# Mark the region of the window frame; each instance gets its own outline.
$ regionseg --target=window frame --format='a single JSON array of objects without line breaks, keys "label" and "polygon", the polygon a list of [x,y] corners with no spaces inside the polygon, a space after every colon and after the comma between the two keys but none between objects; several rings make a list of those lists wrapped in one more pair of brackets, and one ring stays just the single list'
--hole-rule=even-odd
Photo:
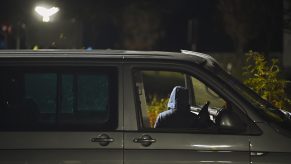
[{"label": "window frame", "polygon": [[[152,62],[150,63],[140,63],[137,65],[132,64],[131,69],[132,81],[133,79],[134,104],[136,111],[137,119],[138,131],[142,132],[165,133],[182,133],[205,134],[213,134],[248,135],[262,135],[262,130],[251,120],[247,114],[246,110],[242,107],[241,102],[237,102],[234,98],[223,92],[226,91],[223,85],[220,80],[215,78],[214,76],[210,76],[208,71],[200,66],[193,63],[189,64],[181,63],[175,63],[171,62],[167,63]],[[232,105],[236,107],[235,112],[241,120],[245,123],[247,127],[246,127],[245,131],[222,131],[217,128],[216,130],[214,129],[208,130],[210,129],[165,129],[145,128],[143,125],[143,120],[142,116],[141,107],[138,102],[139,100],[138,94],[136,90],[136,82],[134,74],[138,71],[170,71],[183,73],[187,76],[193,77],[197,79],[213,90],[215,92],[223,99],[227,101],[232,103]],[[219,87],[214,87],[215,84]]]},{"label": "window frame", "polygon": [[[23,127],[13,129],[9,128],[5,129],[0,129],[0,132],[9,131],[108,131],[115,130],[118,126],[118,119],[119,89],[119,74],[119,70],[118,66],[96,65],[81,65],[83,66],[75,65],[62,66],[61,64],[56,66],[44,65],[8,65],[0,66],[1,70],[0,73],[9,71],[24,75],[24,74],[29,73],[34,74],[41,73],[52,73],[57,75],[56,84],[56,111],[55,115],[56,119],[54,125],[42,125],[35,128],[29,127],[21,128]],[[108,111],[109,115],[108,119],[105,123],[101,124],[83,125],[85,124],[63,125],[58,123],[58,118],[60,117],[62,105],[62,75],[68,74],[72,74],[75,82],[75,75],[97,74],[101,74],[100,73],[108,76],[108,104],[110,104],[110,107],[108,107]]]}]

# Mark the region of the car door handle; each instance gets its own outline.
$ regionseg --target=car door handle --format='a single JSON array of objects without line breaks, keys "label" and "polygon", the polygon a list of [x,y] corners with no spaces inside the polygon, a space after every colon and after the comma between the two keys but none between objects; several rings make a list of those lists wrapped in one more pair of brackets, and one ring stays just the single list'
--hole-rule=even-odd
[{"label": "car door handle", "polygon": [[138,138],[134,138],[133,141],[135,143],[139,143],[144,146],[146,147],[151,145],[151,144],[156,142],[156,139],[153,139],[151,136],[147,135],[142,135],[142,136]]},{"label": "car door handle", "polygon": [[91,142],[98,142],[101,146],[105,146],[109,145],[110,142],[114,142],[114,139],[109,137],[107,134],[103,134],[99,135],[99,136],[95,138],[91,138]]},{"label": "car door handle", "polygon": [[263,152],[251,152],[251,156],[262,156],[266,154]]}]

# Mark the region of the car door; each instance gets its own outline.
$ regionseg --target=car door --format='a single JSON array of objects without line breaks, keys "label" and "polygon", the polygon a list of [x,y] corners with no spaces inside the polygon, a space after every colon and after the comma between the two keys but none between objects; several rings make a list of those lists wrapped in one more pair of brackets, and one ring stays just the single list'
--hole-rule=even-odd
[{"label": "car door", "polygon": [[[135,104],[130,104],[130,100],[125,101],[125,118],[130,118],[125,121],[125,127],[128,131],[124,134],[124,161],[126,164],[137,163],[147,164],[154,163],[243,163],[250,163],[249,145],[251,121],[246,117],[245,113],[239,111],[239,108],[233,103],[231,98],[227,100],[227,95],[222,93],[219,88],[214,88],[215,92],[207,85],[202,80],[208,81],[211,85],[210,79],[202,78],[202,75],[211,79],[210,75],[204,74],[193,74],[194,67],[189,70],[183,70],[183,66],[181,65],[175,67],[171,65],[159,66],[147,64],[143,66],[132,66],[127,68],[128,78],[132,73],[133,77],[129,82],[133,81],[134,89],[126,88],[126,90],[134,90],[133,93],[127,91],[126,99],[131,99],[135,100]],[[153,128],[154,123],[158,113],[167,109],[165,99],[167,99],[166,95],[170,93],[172,88],[177,85],[188,88],[193,93],[189,101],[193,101],[193,110],[206,101],[211,101],[210,109],[218,113],[223,107],[227,101],[229,107],[235,108],[235,119],[246,126],[242,129],[235,125],[232,127],[224,127],[200,129],[195,128],[191,129],[157,129]],[[210,119],[215,123],[214,117]],[[139,118],[134,119],[135,115]],[[189,84],[189,76],[191,82]],[[196,73],[199,71],[195,70]]]},{"label": "car door", "polygon": [[[250,149],[251,153],[251,162],[254,164],[269,164],[267,163],[285,164],[290,163],[291,148],[290,127],[288,130],[288,123],[286,119],[284,114],[279,112],[277,109],[273,109],[270,106],[269,109],[264,109],[267,111],[263,116],[263,113],[255,113],[251,114],[257,125],[262,131],[262,135],[252,136],[250,140],[251,145]],[[284,121],[284,124],[281,124],[281,121]],[[263,103],[260,107],[264,107]],[[261,108],[257,110],[262,110]]]},{"label": "car door", "polygon": [[0,163],[13,164],[36,164],[40,163],[49,164],[99,164],[103,163],[118,164],[123,163],[123,136],[122,127],[123,121],[122,114],[122,77],[120,71],[121,67],[117,64],[108,64],[94,65],[82,64],[74,66],[63,66],[59,62],[53,62],[44,66],[32,62],[20,65],[12,65],[2,64],[0,69],[1,79],[0,93],[1,97],[0,142]]},{"label": "car door", "polygon": [[280,131],[276,131],[274,126],[273,128],[272,128],[269,123],[266,122],[262,120],[256,124],[261,128],[263,132],[262,135],[256,136],[252,136],[250,142],[251,140],[251,162],[254,164],[266,164],[271,163],[282,164],[286,164],[290,163],[291,147],[290,149],[291,142],[291,138]]}]

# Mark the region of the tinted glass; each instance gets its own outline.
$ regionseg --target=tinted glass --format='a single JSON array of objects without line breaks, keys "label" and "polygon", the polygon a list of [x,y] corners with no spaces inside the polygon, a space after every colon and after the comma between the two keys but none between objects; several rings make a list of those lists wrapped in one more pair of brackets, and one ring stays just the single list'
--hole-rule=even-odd
[{"label": "tinted glass", "polygon": [[111,68],[109,69],[99,69],[94,68],[94,71],[82,71],[82,69],[68,73],[70,69],[57,69],[39,68],[35,69],[29,68],[3,68],[1,72],[0,89],[0,115],[1,119],[0,129],[3,130],[87,130],[110,129],[116,127],[117,105],[117,87],[116,70]]},{"label": "tinted glass", "polygon": [[107,77],[103,75],[95,76],[97,75],[82,75],[78,76],[78,110],[81,111],[89,111],[102,112],[106,111],[107,107],[108,99],[108,77]]},{"label": "tinted glass", "polygon": [[72,113],[74,110],[74,100],[75,102],[74,93],[74,84],[73,86],[74,76],[71,74],[63,74],[62,77],[62,102],[61,113]]},{"label": "tinted glass", "polygon": [[109,85],[109,76],[105,74],[83,74],[77,73],[79,74],[71,75],[67,74],[62,76],[63,81],[62,82],[62,112],[60,115],[61,119],[60,120],[61,124],[66,125],[68,124],[76,126],[83,124],[88,126],[96,124],[103,124],[109,121],[109,110],[108,106],[109,100],[109,94],[110,90]]},{"label": "tinted glass", "polygon": [[57,75],[53,73],[24,73],[25,95],[25,99],[33,101],[37,106],[40,113],[56,113],[56,105],[57,79]]}]

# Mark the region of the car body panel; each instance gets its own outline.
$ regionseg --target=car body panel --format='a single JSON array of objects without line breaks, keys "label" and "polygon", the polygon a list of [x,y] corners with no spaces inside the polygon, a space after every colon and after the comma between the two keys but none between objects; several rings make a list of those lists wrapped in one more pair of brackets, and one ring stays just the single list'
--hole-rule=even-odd
[{"label": "car body panel", "polygon": [[[244,154],[246,153],[238,152],[221,152],[217,151],[213,152],[195,151],[183,150],[157,150],[153,149],[145,150],[147,149],[143,150],[126,150],[127,156],[125,156],[125,163],[128,164],[137,164],[135,163],[144,164],[157,164],[155,163],[164,164],[197,164],[201,163],[214,164],[225,164],[229,163],[240,164],[244,164],[249,163],[249,161],[241,160],[240,162],[240,159],[242,159],[246,158]],[[211,158],[208,157],[211,156]]]},{"label": "car body panel", "polygon": [[285,164],[290,163],[291,149],[290,145],[291,141],[291,138],[285,136],[276,132],[268,123],[257,123],[260,128],[262,129],[263,133],[262,135],[258,136],[252,136],[251,139],[251,149],[250,147],[251,155],[251,161],[255,164],[273,163],[280,164]]},{"label": "car body panel", "polygon": [[[39,163],[53,164],[66,163],[75,162],[73,163],[84,164],[88,163],[97,164],[102,163],[121,164],[123,160],[122,141],[123,137],[122,132],[58,132],[37,132],[23,133],[19,132],[13,133],[14,132],[8,133],[2,132],[0,135],[0,163],[34,164]],[[96,138],[101,134],[106,134],[115,140],[107,146],[101,146],[99,143],[90,141],[92,138]]]},{"label": "car body panel", "polygon": [[[75,130],[55,131],[51,130],[47,131],[0,131],[0,163],[27,164],[45,163],[48,164],[73,163],[84,164],[90,163],[95,164],[104,163],[119,164],[123,163],[123,114],[118,114],[117,126],[115,130],[107,130],[73,131]],[[122,66],[121,62],[109,61],[100,59],[92,61],[91,59],[86,58],[86,60],[72,59],[73,60],[45,57],[36,59],[31,56],[26,58],[8,54],[8,56],[4,57],[0,55],[0,60],[1,66],[32,66],[37,67],[41,66],[48,67],[68,67],[109,66],[116,67],[118,70],[118,107],[117,112],[119,113],[123,113],[123,92],[122,88],[123,84],[122,75]],[[103,145],[93,140],[105,134],[114,140],[107,145]]]},{"label": "car body panel", "polygon": [[[134,98],[134,89],[130,86],[134,86],[132,78],[131,80],[132,69],[137,67],[142,68],[168,69],[173,70],[179,68],[179,70],[187,69],[174,64],[156,63],[137,63],[133,61],[129,65],[125,65],[124,71],[128,81],[124,87],[127,92],[125,92],[125,118],[130,118],[125,120],[124,148],[124,160],[125,164],[137,163],[148,164],[159,162],[160,163],[242,163],[249,163],[250,159],[249,152],[249,135],[233,135],[207,134],[196,133],[192,131],[184,132],[174,131],[176,132],[160,132],[157,130],[145,130],[139,129],[140,124],[133,123],[135,122],[139,122],[139,115],[136,104],[131,102]],[[134,140],[145,135],[150,136],[157,141],[146,147],[139,143],[135,143]]]},{"label": "car body panel", "polygon": [[121,164],[122,162],[123,156],[120,150],[113,149],[109,149],[105,151],[100,149],[96,149],[88,150],[84,151],[83,149],[79,149],[73,150],[74,149],[60,150],[48,150],[50,149],[42,150],[34,150],[27,149],[23,150],[0,150],[0,163],[7,164],[41,164],[39,163],[48,164],[89,164],[87,163],[94,164],[106,163],[111,164]]},{"label": "car body panel", "polygon": [[[124,159],[126,164],[137,163],[141,163],[146,164],[155,163],[155,161],[159,161],[159,163],[190,163],[239,163],[243,164],[249,163],[249,141],[248,136],[235,136],[203,134],[172,133],[167,133],[133,132],[135,133],[126,132],[124,137],[125,141],[124,146],[125,144]],[[140,143],[134,143],[133,140],[142,136],[143,135],[148,135],[155,139],[156,141],[147,147],[142,146]]]},{"label": "car body panel", "polygon": [[[250,104],[245,99],[229,87],[227,82],[213,77],[215,73],[215,60],[209,56],[194,52],[186,52],[182,53],[174,52],[140,51],[112,50],[95,50],[91,51],[79,50],[66,50],[8,51],[0,51],[0,66],[47,66],[51,67],[60,66],[114,66],[118,68],[118,125],[115,130],[83,131],[4,131],[0,132],[0,163],[27,164],[43,163],[50,164],[64,163],[65,164],[89,164],[108,163],[113,164],[122,163],[126,164],[183,163],[251,163],[255,164],[274,163],[290,163],[291,149],[291,142],[290,138],[277,132],[272,126],[256,112],[257,107]],[[134,83],[132,76],[132,69],[138,66],[148,68],[170,68],[173,70],[185,71],[200,76],[231,100],[234,104],[238,106],[254,126],[257,127],[253,129],[260,132],[253,133],[252,128],[248,133],[242,134],[235,134],[203,133],[195,131],[165,131],[142,129],[136,102]],[[98,143],[91,140],[102,134],[106,134],[115,140],[106,146],[102,146]],[[145,146],[134,141],[144,135],[148,135],[155,140],[152,144]]]}]

